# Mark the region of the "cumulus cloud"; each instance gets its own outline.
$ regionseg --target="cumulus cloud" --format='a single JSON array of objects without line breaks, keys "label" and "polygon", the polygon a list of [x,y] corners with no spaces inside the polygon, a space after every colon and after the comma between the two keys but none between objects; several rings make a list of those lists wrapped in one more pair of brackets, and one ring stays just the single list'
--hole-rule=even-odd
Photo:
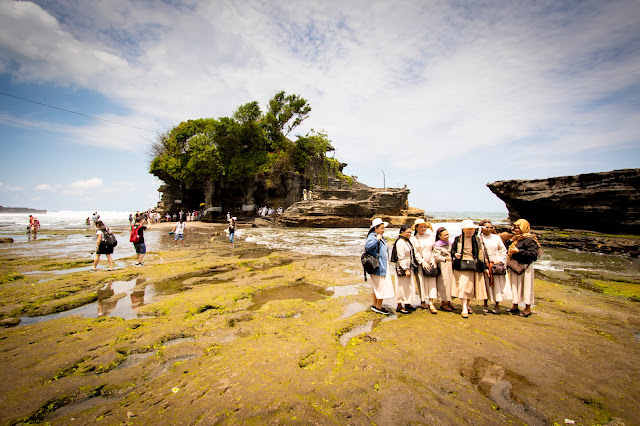
[{"label": "cumulus cloud", "polygon": [[91,189],[99,187],[102,185],[102,180],[99,178],[90,178],[92,179],[76,181],[71,184],[70,187],[76,189]]},{"label": "cumulus cloud", "polygon": [[37,185],[34,189],[37,191],[54,191],[57,189],[53,186],[48,184],[39,184],[41,185]]}]

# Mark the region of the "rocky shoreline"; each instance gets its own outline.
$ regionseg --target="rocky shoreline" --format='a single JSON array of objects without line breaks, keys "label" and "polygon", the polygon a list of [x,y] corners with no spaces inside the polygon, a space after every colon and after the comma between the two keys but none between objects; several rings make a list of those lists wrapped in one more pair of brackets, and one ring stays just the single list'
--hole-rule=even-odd
[{"label": "rocky shoreline", "polygon": [[[239,241],[232,251],[219,225],[197,223],[183,250],[173,249],[165,224],[150,229],[163,235],[157,248],[149,252],[143,268],[126,267],[89,274],[86,259],[24,258],[5,252],[0,257],[0,315],[5,318],[55,312],[90,303],[127,281],[135,286],[125,295],[116,290],[101,302],[112,307],[130,299],[140,317],[126,320],[116,317],[87,318],[72,316],[0,330],[0,373],[7,383],[0,392],[0,422],[4,424],[34,423],[69,424],[149,424],[242,423],[385,424],[410,423],[491,425],[501,423],[540,425],[562,423],[623,425],[639,423],[640,383],[634,378],[640,376],[640,305],[616,294],[563,285],[564,277],[536,279],[536,305],[530,318],[483,314],[479,300],[471,303],[477,313],[465,321],[458,313],[417,311],[412,314],[384,319],[368,310],[371,298],[369,287],[362,280],[357,257],[313,256],[277,251]],[[608,285],[591,276],[593,283],[614,289],[622,282]],[[639,284],[626,282],[637,291]]]}]

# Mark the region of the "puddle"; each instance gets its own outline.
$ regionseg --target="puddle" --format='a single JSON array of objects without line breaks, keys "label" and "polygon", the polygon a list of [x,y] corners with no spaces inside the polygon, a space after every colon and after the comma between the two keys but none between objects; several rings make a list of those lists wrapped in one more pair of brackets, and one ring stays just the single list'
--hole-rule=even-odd
[{"label": "puddle", "polygon": [[198,355],[183,355],[166,361],[156,368],[149,376],[149,380],[152,380],[161,376],[168,372],[175,363],[182,362],[189,360],[198,358]]},{"label": "puddle", "polygon": [[190,284],[198,284],[197,279],[201,279],[208,278],[221,273],[231,271],[229,267],[222,266],[215,268],[197,271],[189,274],[182,275],[178,277],[163,281],[157,282],[146,287],[153,287],[151,290],[155,296],[174,294],[186,290],[185,283],[188,279]]},{"label": "puddle", "polygon": [[346,306],[346,307],[341,317],[342,318],[346,318],[368,309],[367,305],[361,303],[353,302]]},{"label": "puddle", "polygon": [[355,270],[347,268],[348,269],[344,269],[343,272],[348,274],[355,275],[361,274],[364,272],[361,270]]},{"label": "puddle", "polygon": [[264,290],[256,292],[253,296],[254,304],[248,308],[251,312],[259,309],[265,304],[271,301],[280,300],[301,299],[307,301],[317,301],[331,295],[324,288],[314,285],[306,283],[299,283],[297,284],[291,285]]},{"label": "puddle", "polygon": [[342,346],[346,346],[351,339],[364,333],[371,332],[373,328],[377,327],[380,323],[390,321],[397,319],[397,316],[393,315],[389,315],[383,319],[370,320],[365,324],[361,326],[357,327],[342,335],[339,340]]},{"label": "puddle", "polygon": [[163,344],[164,347],[168,347],[176,345],[185,342],[194,342],[196,341],[195,337],[186,337],[182,338],[179,338],[170,340],[164,343]]},{"label": "puddle", "polygon": [[636,334],[633,336],[638,340],[640,340],[640,333]]},{"label": "puddle", "polygon": [[327,287],[327,291],[332,291],[333,293],[332,297],[336,298],[339,297],[343,297],[352,295],[356,295],[366,287],[360,284],[355,284],[357,285],[337,286],[331,287]]},{"label": "puddle", "polygon": [[146,288],[141,288],[141,286],[146,280],[146,278],[137,278],[127,281],[112,281],[107,283],[102,289],[98,290],[98,301],[93,303],[69,310],[53,314],[33,317],[20,317],[21,321],[20,325],[24,325],[36,323],[74,315],[90,318],[96,318],[106,316],[127,319],[147,318],[144,316],[138,316],[136,310],[139,307],[152,302],[155,294],[151,285]]},{"label": "puddle", "polygon": [[144,353],[136,354],[132,354],[128,355],[124,362],[118,365],[115,369],[122,369],[130,367],[137,365],[141,363],[155,354],[155,351],[151,351]]}]

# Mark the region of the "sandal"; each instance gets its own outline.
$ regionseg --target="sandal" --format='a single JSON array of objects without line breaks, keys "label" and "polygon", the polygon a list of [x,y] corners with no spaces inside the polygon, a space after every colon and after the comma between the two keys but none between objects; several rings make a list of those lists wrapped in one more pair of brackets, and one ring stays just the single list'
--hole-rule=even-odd
[{"label": "sandal", "polygon": [[491,313],[495,315],[498,315],[499,314],[499,310],[493,309],[491,309],[490,312]]},{"label": "sandal", "polygon": [[531,314],[531,312],[528,313],[522,312],[518,315],[521,317],[524,317],[525,318],[530,316]]},{"label": "sandal", "polygon": [[449,312],[451,312],[454,310],[448,305],[440,305],[441,310]]},{"label": "sandal", "polygon": [[507,309],[506,312],[510,314],[516,314],[520,312],[519,308],[509,308],[511,309]]},{"label": "sandal", "polygon": [[406,314],[405,315],[412,313],[408,310],[403,308],[401,309],[396,309],[396,313]]},{"label": "sandal", "polygon": [[468,313],[463,312],[462,311],[461,316],[466,319],[467,317],[468,319]]},{"label": "sandal", "polygon": [[431,304],[428,308],[432,314],[437,314],[437,310],[434,305]]}]

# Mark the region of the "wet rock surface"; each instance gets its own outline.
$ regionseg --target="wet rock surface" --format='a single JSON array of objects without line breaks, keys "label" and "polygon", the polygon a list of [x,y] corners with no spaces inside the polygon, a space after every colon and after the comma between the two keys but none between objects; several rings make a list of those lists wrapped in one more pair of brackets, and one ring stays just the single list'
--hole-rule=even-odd
[{"label": "wet rock surface", "polygon": [[[358,258],[304,255],[264,250],[239,241],[237,253],[222,239],[210,242],[206,232],[202,242],[185,249],[149,253],[145,267],[93,273],[74,272],[43,282],[38,281],[45,272],[29,275],[29,270],[41,270],[42,262],[0,257],[0,268],[23,276],[0,286],[1,315],[40,309],[34,303],[47,304],[54,300],[68,305],[84,294],[112,288],[114,299],[119,288],[108,281],[136,280],[135,291],[166,283],[172,289],[137,307],[138,318],[68,316],[0,330],[0,373],[6,382],[0,397],[0,424],[36,423],[67,424],[296,424],[560,424],[571,418],[578,424],[639,424],[640,305],[620,296],[570,286],[548,276],[536,280],[536,301],[531,318],[506,315],[483,315],[480,300],[470,303],[477,313],[464,321],[458,313],[417,311],[409,315],[383,317],[370,311],[371,289],[352,270],[357,267]],[[384,302],[385,307],[395,307],[392,299]]]}]

